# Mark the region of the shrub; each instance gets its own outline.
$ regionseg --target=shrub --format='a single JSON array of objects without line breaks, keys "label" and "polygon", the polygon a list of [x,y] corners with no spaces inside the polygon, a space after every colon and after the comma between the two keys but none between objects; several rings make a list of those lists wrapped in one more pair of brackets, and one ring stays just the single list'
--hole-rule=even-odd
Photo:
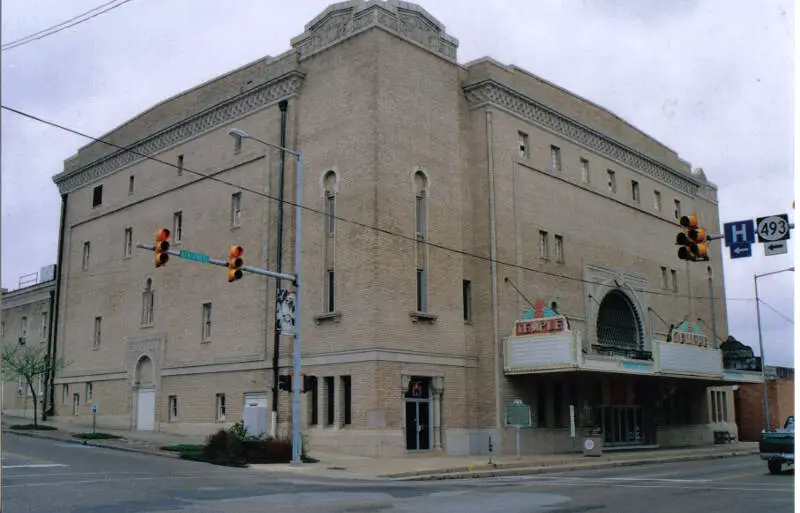
[{"label": "shrub", "polygon": [[[219,465],[232,466],[245,466],[247,462],[242,441],[234,434],[227,430],[220,429],[216,434],[210,435],[205,445],[199,455],[203,461]],[[194,459],[187,456],[195,454],[195,453],[183,451],[181,457],[185,459]]]},{"label": "shrub", "polygon": [[107,433],[99,432],[94,433],[74,433],[72,436],[79,439],[88,440],[116,439],[121,439],[122,437],[115,435]]},{"label": "shrub", "polygon": [[248,463],[266,464],[283,463],[289,463],[292,458],[292,448],[291,441],[283,439],[274,438],[267,440],[247,440],[243,442],[246,458]]},{"label": "shrub", "polygon": [[15,430],[57,430],[57,428],[52,426],[39,424],[38,425],[30,424],[19,424],[17,425],[13,425],[9,426],[10,429]]}]

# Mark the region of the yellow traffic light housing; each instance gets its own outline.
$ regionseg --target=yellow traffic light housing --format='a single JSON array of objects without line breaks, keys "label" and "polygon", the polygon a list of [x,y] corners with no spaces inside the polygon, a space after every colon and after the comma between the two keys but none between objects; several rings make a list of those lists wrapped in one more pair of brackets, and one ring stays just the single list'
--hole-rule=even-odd
[{"label": "yellow traffic light housing", "polygon": [[697,215],[692,214],[690,215],[681,217],[680,223],[684,228],[684,232],[678,234],[676,238],[676,245],[682,246],[678,251],[679,258],[683,260],[694,261],[705,261],[709,260],[708,249],[708,237],[705,229],[699,226],[699,220]]},{"label": "yellow traffic light housing", "polygon": [[243,250],[242,246],[232,245],[229,248],[228,271],[228,281],[231,282],[241,279],[243,275],[241,268],[243,265]]},{"label": "yellow traffic light housing", "polygon": [[169,255],[167,252],[170,246],[168,241],[171,236],[171,232],[165,228],[161,228],[155,232],[154,258],[155,267],[158,268],[166,264],[169,259]]}]

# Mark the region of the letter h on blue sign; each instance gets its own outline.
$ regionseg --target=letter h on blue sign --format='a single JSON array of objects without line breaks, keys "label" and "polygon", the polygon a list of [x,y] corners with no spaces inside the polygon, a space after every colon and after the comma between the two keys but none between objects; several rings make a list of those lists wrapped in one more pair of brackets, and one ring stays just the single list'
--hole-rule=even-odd
[{"label": "letter h on blue sign", "polygon": [[755,236],[754,223],[752,219],[748,220],[728,223],[724,224],[725,245],[729,247],[735,244],[747,243],[751,244],[755,242]]}]

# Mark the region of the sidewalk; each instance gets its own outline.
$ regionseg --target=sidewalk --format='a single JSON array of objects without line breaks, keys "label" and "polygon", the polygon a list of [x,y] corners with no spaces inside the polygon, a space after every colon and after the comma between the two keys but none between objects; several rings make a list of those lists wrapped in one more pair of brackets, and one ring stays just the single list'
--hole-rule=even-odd
[{"label": "sidewalk", "polygon": [[[492,464],[488,463],[488,455],[456,456],[422,454],[393,458],[378,458],[312,451],[308,454],[320,462],[295,467],[288,464],[252,464],[249,468],[256,472],[301,475],[311,477],[349,479],[434,480],[535,474],[561,472],[578,469],[607,468],[671,462],[705,460],[758,454],[758,444],[754,442],[739,442],[730,444],[674,449],[641,450],[606,453],[599,457],[586,457],[581,454],[525,455],[518,459],[512,455],[494,456]],[[80,440],[71,435],[76,432],[90,432],[92,428],[80,428],[52,418],[43,423],[55,427],[57,431],[26,431],[8,430],[9,425],[30,423],[30,419],[2,416],[2,431],[19,435],[175,458],[178,453],[160,450],[162,446],[176,444],[203,444],[205,437],[193,437],[165,433],[104,429],[97,430],[122,437],[114,440]]]}]

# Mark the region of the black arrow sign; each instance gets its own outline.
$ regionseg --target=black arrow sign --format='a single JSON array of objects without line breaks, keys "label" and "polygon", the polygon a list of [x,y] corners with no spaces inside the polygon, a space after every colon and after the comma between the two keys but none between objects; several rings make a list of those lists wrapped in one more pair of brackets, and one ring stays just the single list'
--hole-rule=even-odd
[{"label": "black arrow sign", "polygon": [[782,248],[785,246],[782,244],[771,244],[766,247],[770,250],[770,251]]}]

